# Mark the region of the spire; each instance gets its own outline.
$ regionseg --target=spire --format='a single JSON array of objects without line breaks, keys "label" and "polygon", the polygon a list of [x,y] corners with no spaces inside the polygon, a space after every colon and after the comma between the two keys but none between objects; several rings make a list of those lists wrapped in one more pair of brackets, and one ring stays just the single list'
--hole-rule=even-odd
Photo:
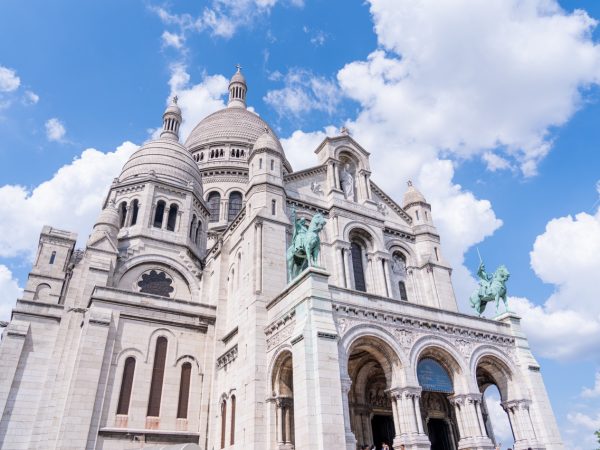
[{"label": "spire", "polygon": [[237,71],[232,77],[229,84],[229,96],[228,107],[235,107],[246,108],[246,98],[247,86],[246,81],[244,76],[241,72],[241,67],[238,63],[236,66]]},{"label": "spire", "polygon": [[163,129],[160,135],[161,138],[169,139],[179,141],[179,128],[182,121],[181,111],[177,104],[178,98],[177,96],[174,96],[170,105],[166,109],[163,115]]}]

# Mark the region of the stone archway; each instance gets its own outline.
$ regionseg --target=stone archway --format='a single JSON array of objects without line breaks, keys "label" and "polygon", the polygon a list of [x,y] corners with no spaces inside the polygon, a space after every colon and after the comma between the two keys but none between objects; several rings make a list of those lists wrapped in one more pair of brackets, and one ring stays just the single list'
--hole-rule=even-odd
[{"label": "stone archway", "polygon": [[272,396],[269,402],[272,404],[271,417],[273,426],[271,428],[275,432],[273,437],[274,445],[271,447],[278,450],[293,450],[295,442],[294,419],[294,398],[292,353],[286,349],[278,356],[273,369],[271,381]]},{"label": "stone archway", "polygon": [[459,366],[450,355],[437,348],[429,348],[422,352],[417,364],[417,378],[422,390],[420,401],[421,416],[424,429],[431,443],[431,450],[457,450],[459,446],[459,424],[456,410],[452,406],[450,402],[455,392],[454,381],[455,376],[460,370]]},{"label": "stone archway", "polygon": [[379,338],[371,336],[361,336],[352,343],[348,352],[348,374],[352,382],[348,395],[348,402],[351,428],[357,441],[358,449],[365,445],[375,445],[378,450],[382,448],[382,443],[387,443],[391,449],[396,433],[395,415],[389,391],[393,386],[393,380],[398,377],[395,372],[400,369],[400,360],[390,346]]}]

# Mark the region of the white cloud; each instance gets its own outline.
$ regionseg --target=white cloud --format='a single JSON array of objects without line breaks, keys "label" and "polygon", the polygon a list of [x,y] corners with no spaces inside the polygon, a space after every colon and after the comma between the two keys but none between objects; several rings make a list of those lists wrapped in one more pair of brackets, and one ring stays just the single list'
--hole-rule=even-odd
[{"label": "white cloud", "polygon": [[200,83],[194,84],[191,83],[191,77],[187,70],[186,66],[182,64],[175,64],[171,66],[171,76],[169,81],[170,91],[170,97],[178,95],[178,104],[182,111],[183,121],[180,131],[180,136],[184,142],[193,128],[202,119],[211,113],[223,108],[226,106],[223,100],[223,96],[227,94],[229,81],[222,75],[210,75],[203,74]]},{"label": "white cloud", "polygon": [[66,129],[63,123],[59,119],[55,118],[52,118],[45,122],[46,136],[49,141],[53,141],[58,142],[62,141],[66,133]]},{"label": "white cloud", "polygon": [[12,92],[19,88],[20,84],[20,79],[14,70],[0,65],[0,92]]},{"label": "white cloud", "polygon": [[568,414],[568,420],[572,423],[578,426],[583,428],[588,431],[593,432],[600,429],[600,412],[595,417],[579,412],[575,413]]},{"label": "white cloud", "polygon": [[[565,124],[581,104],[581,89],[600,81],[600,46],[594,45],[591,33],[597,23],[584,12],[564,13],[554,0],[459,0],[441,3],[434,0],[371,0],[371,9],[381,50],[374,51],[367,60],[350,63],[337,74],[344,94],[360,103],[363,111],[348,126],[362,142],[386,144],[395,147],[412,147],[425,154],[443,152],[462,157],[487,155],[488,166],[495,169],[514,164],[527,176],[535,174],[538,162],[547,154],[552,144],[551,128]],[[492,149],[502,160],[489,156]]]},{"label": "white cloud", "polygon": [[37,104],[39,101],[40,97],[34,92],[30,90],[26,90],[24,94],[23,100],[25,104],[31,104],[29,105]]},{"label": "white cloud", "polygon": [[333,136],[337,134],[336,128],[332,126],[328,126],[323,131],[305,132],[298,130],[295,131],[287,138],[280,139],[285,152],[286,156],[294,169],[297,171],[308,167],[313,166],[317,163],[314,151],[321,142],[328,136]]},{"label": "white cloud", "polygon": [[123,165],[137,146],[126,141],[113,152],[104,153],[95,149],[85,149],[80,156],[61,168],[48,180],[30,190],[20,185],[5,185],[0,187],[0,257],[32,256],[36,249],[40,231],[45,224],[79,233],[80,244],[85,241],[96,219],[111,182],[119,173]]},{"label": "white cloud", "polygon": [[513,434],[507,414],[502,407],[499,392],[495,386],[490,386],[484,391],[485,402],[491,421],[494,435],[498,444],[502,443],[502,448],[512,447],[514,443]]},{"label": "white cloud", "polygon": [[[188,13],[178,14],[173,14],[163,7],[154,7],[150,8],[161,20],[166,25],[176,26],[179,30],[179,35],[183,37],[189,32],[196,32],[207,31],[214,36],[225,38],[230,38],[242,28],[254,26],[261,17],[269,14],[272,8],[277,4],[279,0],[212,0],[209,5],[205,7],[200,15],[196,17]],[[302,7],[304,3],[302,0],[290,0],[284,3],[297,7]]]},{"label": "white cloud", "polygon": [[184,47],[185,37],[182,35],[177,34],[166,31],[165,30],[161,36],[164,47],[172,47],[178,50],[180,50]]},{"label": "white cloud", "polygon": [[595,377],[595,383],[593,387],[591,388],[584,388],[581,393],[582,397],[587,398],[591,398],[600,397],[600,371],[597,371]]},{"label": "white cloud", "polygon": [[332,115],[340,101],[340,93],[335,81],[316,75],[309,71],[304,69],[295,68],[288,71],[283,80],[285,86],[280,89],[268,91],[263,100],[277,111],[280,116],[289,115],[298,117],[311,111],[322,111]]},{"label": "white cloud", "polygon": [[13,278],[13,276],[9,268],[4,265],[0,264],[0,320],[6,321],[10,319],[10,313],[15,304],[16,299],[21,296],[22,290],[18,285],[17,280]]},{"label": "white cloud", "polygon": [[536,351],[543,356],[559,360],[586,359],[595,359],[600,357],[600,349],[597,344],[600,340],[600,308],[595,281],[600,270],[600,209],[593,215],[585,213],[553,219],[548,222],[545,231],[537,237],[530,253],[531,266],[540,280],[555,285],[555,290],[541,307],[524,298],[511,298],[508,303],[522,318],[523,328]]}]

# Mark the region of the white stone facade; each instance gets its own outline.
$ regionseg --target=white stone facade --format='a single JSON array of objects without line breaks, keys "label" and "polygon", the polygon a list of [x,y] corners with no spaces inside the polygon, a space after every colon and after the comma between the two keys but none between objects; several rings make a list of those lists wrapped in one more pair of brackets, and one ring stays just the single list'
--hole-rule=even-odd
[{"label": "white stone facade", "polygon": [[[165,110],[162,136],[136,150],[112,185],[84,250],[75,250],[76,235],[44,226],[38,252],[22,298],[18,300],[0,342],[0,449],[119,449],[150,448],[296,450],[346,448],[387,441],[395,449],[492,449],[495,443],[481,392],[493,383],[498,387],[516,439],[515,449],[563,449],[538,363],[532,355],[517,316],[507,313],[493,321],[459,313],[451,281],[452,269],[446,261],[429,204],[414,186],[409,185],[401,206],[370,180],[369,153],[344,131],[316,148],[316,166],[294,173],[275,134],[258,116],[246,109],[246,82],[239,70],[231,80],[229,106],[207,117],[194,129],[184,146],[177,139],[182,116],[175,102]],[[318,211],[326,217],[319,267],[306,269],[296,280],[287,280],[286,253],[291,237],[290,210],[309,220]],[[450,385],[444,390],[434,389],[416,374],[426,361],[436,367],[432,380]]]}]

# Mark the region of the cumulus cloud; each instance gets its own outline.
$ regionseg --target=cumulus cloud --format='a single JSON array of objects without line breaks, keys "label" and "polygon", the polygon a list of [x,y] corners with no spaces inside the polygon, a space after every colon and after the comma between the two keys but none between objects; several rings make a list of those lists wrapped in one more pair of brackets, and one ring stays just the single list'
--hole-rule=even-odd
[{"label": "cumulus cloud", "polygon": [[363,61],[351,62],[338,73],[338,79],[344,94],[360,103],[363,111],[348,126],[364,142],[416,148],[426,156],[433,152],[443,152],[466,158],[484,154],[489,167],[495,170],[514,164],[527,176],[535,174],[538,162],[547,154],[552,144],[551,128],[565,124],[581,104],[581,89],[600,81],[600,46],[594,44],[591,34],[597,23],[581,10],[568,15],[552,0],[492,0],[488,1],[466,0],[440,3],[434,0],[370,0],[371,7],[380,48]]},{"label": "cumulus cloud", "polygon": [[26,90],[23,97],[23,100],[25,104],[33,105],[38,103],[40,98],[36,93],[30,90]]},{"label": "cumulus cloud", "polygon": [[6,321],[10,319],[10,313],[14,305],[17,298],[21,296],[22,290],[19,286],[17,281],[13,276],[9,268],[4,265],[0,264],[0,320]]},{"label": "cumulus cloud", "polygon": [[512,431],[507,414],[502,407],[499,392],[495,386],[491,386],[486,389],[484,394],[485,402],[491,421],[494,435],[498,444],[502,443],[502,448],[512,447],[514,440]]},{"label": "cumulus cloud", "polygon": [[227,94],[229,81],[223,75],[212,75],[202,74],[201,81],[196,84],[191,83],[191,75],[187,72],[187,67],[182,64],[173,64],[171,67],[171,75],[169,80],[170,92],[170,97],[178,95],[178,104],[182,111],[183,121],[180,131],[181,139],[185,140],[195,125],[202,119],[211,113],[223,108],[226,106],[223,100],[223,96]]},{"label": "cumulus cloud", "polygon": [[595,377],[595,383],[593,387],[591,388],[584,388],[582,391],[581,396],[585,398],[591,398],[600,397],[600,371],[597,371]]},{"label": "cumulus cloud", "polygon": [[524,329],[537,352],[546,357],[561,360],[600,358],[600,350],[597,344],[600,340],[600,305],[597,299],[597,290],[594,282],[600,269],[600,209],[593,215],[584,213],[552,219],[547,224],[544,232],[537,237],[530,253],[531,266],[540,279],[555,286],[555,290],[543,305],[535,305],[530,300],[522,298],[513,298],[510,302],[512,308],[523,317],[522,324]]},{"label": "cumulus cloud", "polygon": [[66,133],[66,129],[63,123],[57,118],[52,118],[47,120],[45,124],[46,134],[47,139],[50,141],[58,142],[62,141]]},{"label": "cumulus cloud", "polygon": [[331,114],[335,111],[340,99],[340,95],[337,83],[322,76],[316,75],[305,69],[293,68],[283,78],[284,88],[269,91],[263,99],[266,103],[276,110],[280,116],[286,115],[290,115],[298,117],[303,114],[313,111],[321,111]]},{"label": "cumulus cloud", "polygon": [[80,156],[58,170],[50,179],[31,189],[18,185],[5,185],[0,187],[0,253],[0,257],[32,256],[37,248],[38,237],[42,227],[47,224],[79,233],[80,243],[85,241],[98,214],[111,182],[119,173],[123,165],[137,146],[130,142],[125,142],[114,151],[106,153],[91,148],[83,151]]},{"label": "cumulus cloud", "polygon": [[0,92],[12,92],[18,89],[21,82],[15,71],[15,70],[2,66],[0,66]]},{"label": "cumulus cloud", "polygon": [[317,147],[326,137],[338,134],[336,128],[332,126],[328,126],[323,131],[306,132],[299,130],[294,131],[289,137],[281,139],[281,142],[287,157],[295,171],[316,165],[316,160],[314,151]]},{"label": "cumulus cloud", "polygon": [[180,51],[184,46],[185,39],[184,36],[166,31],[164,31],[161,37],[162,41],[164,47],[172,47]]}]

